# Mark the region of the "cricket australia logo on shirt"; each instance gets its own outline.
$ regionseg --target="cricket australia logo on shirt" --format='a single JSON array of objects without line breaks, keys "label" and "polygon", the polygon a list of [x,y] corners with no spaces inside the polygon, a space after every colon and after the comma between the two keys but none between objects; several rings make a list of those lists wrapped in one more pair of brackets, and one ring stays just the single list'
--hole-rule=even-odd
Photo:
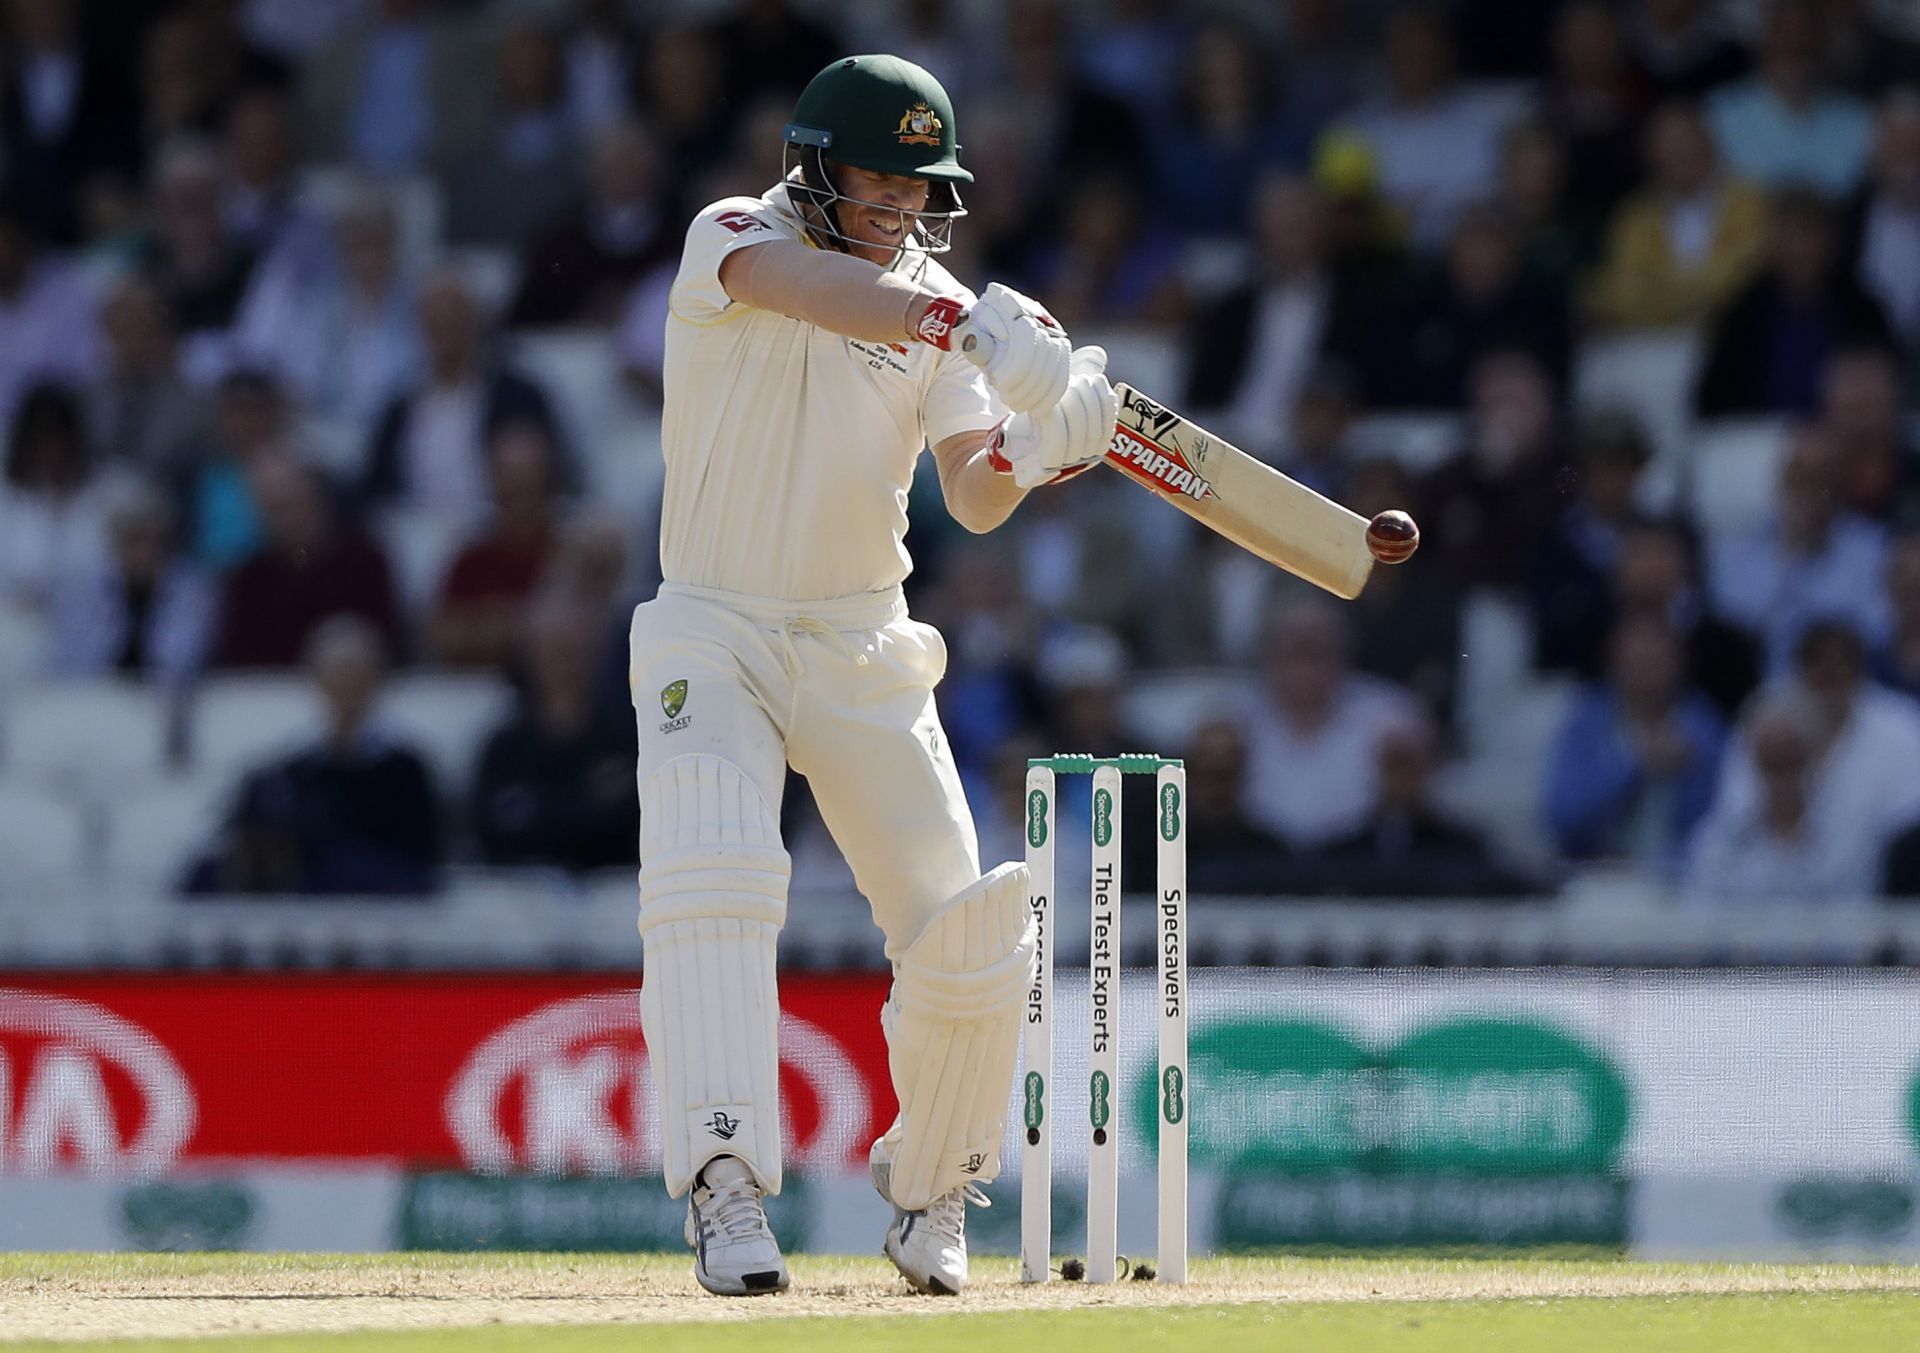
[{"label": "cricket australia logo on shirt", "polygon": [[685,728],[691,722],[691,717],[680,714],[688,697],[689,683],[687,679],[678,679],[665,686],[660,693],[661,707],[668,717],[667,721],[660,725],[660,733],[670,733]]}]

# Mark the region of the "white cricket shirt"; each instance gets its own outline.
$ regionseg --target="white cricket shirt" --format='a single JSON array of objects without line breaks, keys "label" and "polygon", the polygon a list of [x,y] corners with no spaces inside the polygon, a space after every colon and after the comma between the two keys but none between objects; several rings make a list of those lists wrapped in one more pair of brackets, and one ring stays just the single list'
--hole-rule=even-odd
[{"label": "white cricket shirt", "polygon": [[[782,600],[813,601],[879,591],[898,585],[912,567],[905,543],[909,486],[921,448],[960,433],[992,427],[1006,416],[976,366],[922,343],[877,344],[850,339],[794,318],[732,302],[718,279],[720,264],[731,251],[776,239],[807,239],[781,185],[760,198],[725,198],[702,211],[690,226],[669,299],[664,366],[663,446],[666,470],[660,544],[664,580]],[[919,271],[920,284],[937,293],[975,298],[936,261],[914,248],[894,266]]]}]

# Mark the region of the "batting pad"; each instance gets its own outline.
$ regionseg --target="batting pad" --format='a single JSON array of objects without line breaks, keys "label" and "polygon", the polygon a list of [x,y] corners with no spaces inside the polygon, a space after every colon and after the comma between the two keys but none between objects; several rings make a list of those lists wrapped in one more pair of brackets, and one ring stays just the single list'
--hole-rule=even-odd
[{"label": "batting pad", "polygon": [[778,1088],[776,942],[785,916],[790,860],[780,841],[777,819],[755,786],[731,763],[710,754],[672,759],[641,782],[640,932],[645,945],[641,1019],[659,1105],[663,1174],[672,1197],[683,1196],[705,1163],[723,1153],[741,1158],[769,1194],[780,1191],[782,1169]]},{"label": "batting pad", "polygon": [[881,1146],[892,1162],[890,1188],[895,1205],[917,1211],[962,1183],[995,1179],[1008,1096],[1015,1069],[1024,999],[1031,982],[1037,937],[1028,901],[1028,870],[1023,863],[1004,863],[949,902],[903,954],[884,1016],[892,1077],[902,1111]]}]

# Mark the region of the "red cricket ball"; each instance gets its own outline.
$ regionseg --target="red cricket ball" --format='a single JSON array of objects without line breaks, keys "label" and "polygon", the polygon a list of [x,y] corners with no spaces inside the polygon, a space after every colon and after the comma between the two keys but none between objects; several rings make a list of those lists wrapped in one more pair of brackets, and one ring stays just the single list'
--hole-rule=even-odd
[{"label": "red cricket ball", "polygon": [[1368,524],[1367,537],[1370,551],[1379,562],[1389,564],[1402,563],[1412,556],[1419,544],[1419,528],[1407,513],[1396,509],[1378,513]]}]

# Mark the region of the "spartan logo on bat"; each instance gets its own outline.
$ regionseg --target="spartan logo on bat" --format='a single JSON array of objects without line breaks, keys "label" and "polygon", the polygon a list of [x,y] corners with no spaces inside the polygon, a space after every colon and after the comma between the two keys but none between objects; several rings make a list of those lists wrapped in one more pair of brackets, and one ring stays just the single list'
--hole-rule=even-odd
[{"label": "spartan logo on bat", "polygon": [[1161,444],[1125,426],[1116,426],[1107,451],[1108,459],[1118,468],[1151,487],[1170,496],[1184,496],[1198,501],[1215,496],[1212,484],[1198,472],[1197,463],[1206,446],[1204,438],[1198,442],[1193,456],[1174,446]]},{"label": "spartan logo on bat", "polygon": [[727,1115],[724,1111],[716,1110],[707,1126],[713,1134],[723,1140],[731,1140],[737,1133],[741,1125],[741,1119]]},{"label": "spartan logo on bat", "polygon": [[903,116],[896,130],[897,141],[901,144],[939,145],[943,123],[925,101],[912,105]]},{"label": "spartan logo on bat", "polygon": [[1178,415],[1155,401],[1135,393],[1127,407],[1138,416],[1141,430],[1156,439],[1164,436],[1179,419]]}]

